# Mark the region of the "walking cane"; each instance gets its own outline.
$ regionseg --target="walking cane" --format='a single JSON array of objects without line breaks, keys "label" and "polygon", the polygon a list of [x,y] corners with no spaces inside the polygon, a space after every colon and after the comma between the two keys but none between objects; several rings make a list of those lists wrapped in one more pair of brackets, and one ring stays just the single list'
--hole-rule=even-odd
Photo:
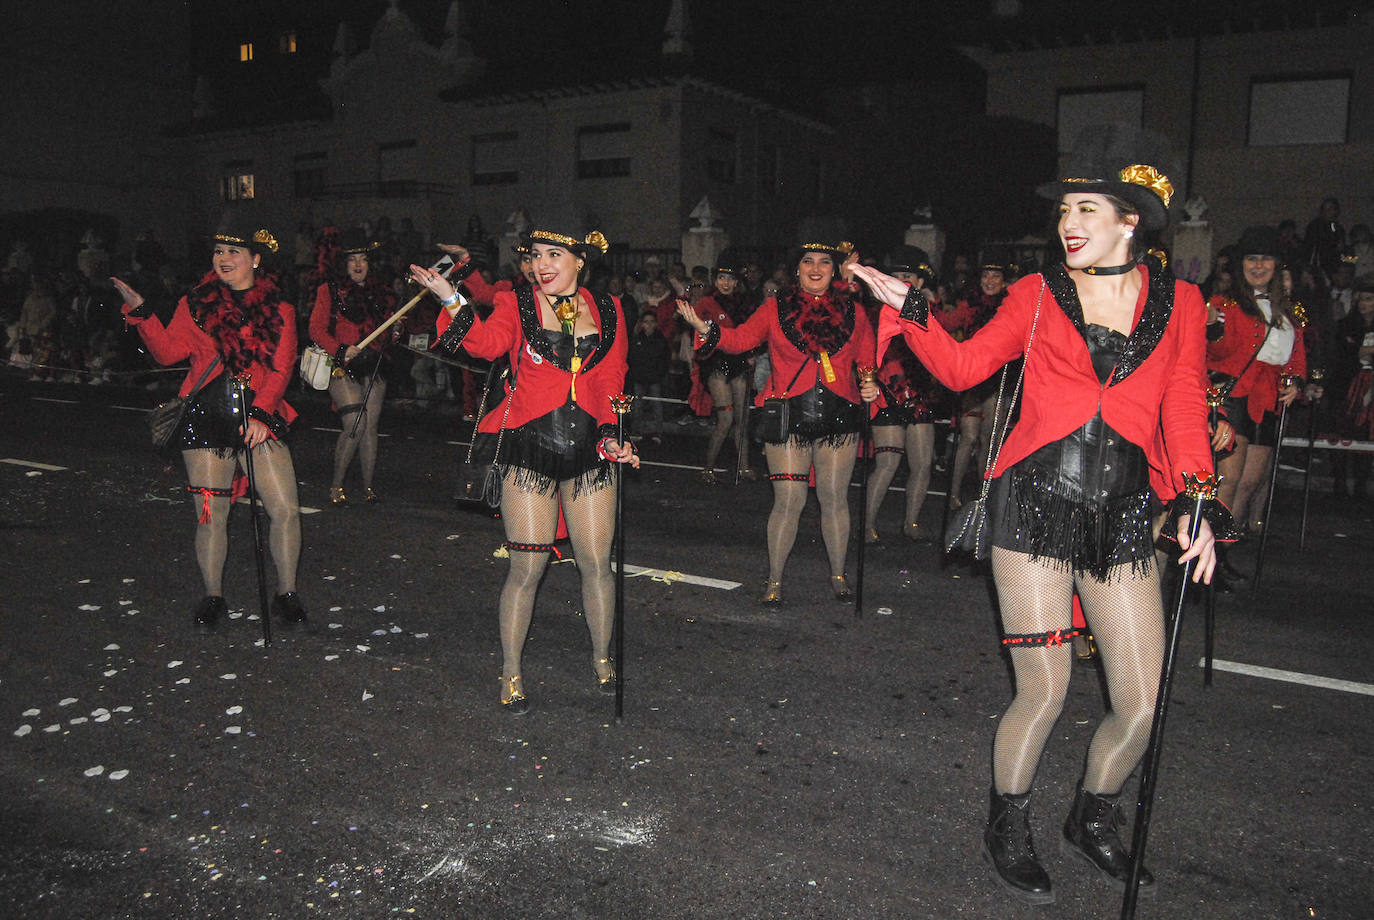
[{"label": "walking cane", "polygon": [[[1204,624],[1204,687],[1210,687],[1213,682],[1214,641],[1216,602],[1216,585],[1214,580],[1208,582],[1206,589],[1206,602]],[[1218,387],[1209,386],[1206,396],[1209,411],[1210,428],[1214,433],[1220,418],[1220,409],[1223,402],[1223,395]],[[1219,475],[1216,481],[1221,482]]]},{"label": "walking cane", "polygon": [[[866,521],[868,495],[869,473],[868,455],[872,441],[872,428],[869,404],[860,402],[863,418],[859,458],[863,465],[861,476],[857,560],[857,582],[855,594],[855,618],[862,618],[865,569]],[[861,365],[856,368],[861,387],[875,383],[877,368],[871,365]]]},{"label": "walking cane", "polygon": [[[625,569],[624,504],[624,471],[622,465],[616,472],[615,525],[615,608],[614,615],[615,657],[617,678],[615,692],[615,718],[620,721],[623,717],[623,697],[625,681],[624,634],[625,601],[624,596]],[[633,397],[623,394],[610,396],[612,408],[617,417],[617,440],[624,446],[624,420],[633,402]]]},{"label": "walking cane", "polygon": [[[1284,403],[1280,410],[1275,446],[1273,452],[1269,482],[1263,520],[1261,524],[1255,569],[1251,587],[1252,594],[1257,593],[1260,584],[1269,526],[1273,516],[1273,503],[1276,487],[1282,444],[1285,433],[1288,405]],[[1283,390],[1292,385],[1295,379],[1294,375],[1284,374],[1279,377],[1279,389]]]},{"label": "walking cane", "polygon": [[[1300,550],[1304,550],[1309,511],[1312,466],[1315,450],[1315,438],[1320,407],[1320,397],[1314,397],[1309,404],[1308,449],[1304,475],[1304,486],[1299,545]],[[1314,368],[1310,372],[1308,380],[1319,389],[1324,379],[1324,369]]]},{"label": "walking cane", "polygon": [[[249,487],[248,497],[250,508],[250,518],[253,534],[263,636],[265,644],[271,644],[270,613],[266,583],[264,548],[260,531],[256,483],[251,449],[245,443],[243,452],[245,472]],[[247,380],[241,377],[233,378],[233,384],[238,400],[245,436],[248,430],[249,417],[249,406],[247,396]]]},{"label": "walking cane", "polygon": [[374,366],[366,384],[362,397],[362,403],[356,416],[350,434],[350,439],[356,438],[358,429],[364,414],[367,410],[368,401],[381,365],[381,361],[379,359]]},{"label": "walking cane", "polygon": [[[1182,571],[1177,601],[1167,634],[1158,692],[1147,749],[1143,760],[1131,849],[1131,866],[1122,903],[1121,920],[1133,920],[1147,839],[1155,787],[1161,756],[1165,719],[1177,657],[1182,622],[1188,588],[1196,560],[1189,559]],[[1186,493],[1193,501],[1189,531],[1190,547],[1195,545],[1198,537],[1204,502],[1216,498],[1217,480],[1213,474],[1194,475],[1184,474]]]}]

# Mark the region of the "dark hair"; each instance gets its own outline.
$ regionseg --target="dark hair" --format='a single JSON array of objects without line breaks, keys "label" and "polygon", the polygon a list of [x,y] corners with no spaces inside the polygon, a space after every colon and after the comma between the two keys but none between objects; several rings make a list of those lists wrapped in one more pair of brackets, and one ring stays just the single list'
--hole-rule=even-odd
[{"label": "dark hair", "polygon": [[[1292,313],[1292,302],[1283,285],[1282,272],[1287,266],[1279,259],[1275,257],[1275,269],[1266,289],[1270,300],[1272,318],[1268,324],[1277,327],[1282,318],[1287,317],[1296,330],[1298,325]],[[1243,256],[1239,273],[1233,274],[1233,284],[1231,294],[1244,313],[1256,319],[1264,320],[1264,316],[1257,305],[1253,289],[1244,277]]]},{"label": "dark hair", "polygon": [[[1132,215],[1142,217],[1139,209],[1126,200],[1106,192],[1098,191],[1088,193],[1097,195],[1107,201],[1114,209],[1119,220]],[[1128,243],[1128,249],[1132,260],[1137,260],[1150,249],[1140,237],[1144,229],[1138,221],[1135,231]],[[1058,209],[1063,200],[1062,195],[1055,205],[1055,219],[1058,220]]]}]

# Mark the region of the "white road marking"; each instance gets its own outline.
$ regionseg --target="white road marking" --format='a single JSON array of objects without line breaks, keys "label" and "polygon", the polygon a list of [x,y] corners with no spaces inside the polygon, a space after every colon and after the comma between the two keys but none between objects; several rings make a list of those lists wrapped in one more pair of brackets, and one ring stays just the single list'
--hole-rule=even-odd
[{"label": "white road marking", "polygon": [[[1268,679],[1301,684],[1321,688],[1374,696],[1374,684],[1363,683],[1247,664],[1214,659],[1213,664],[1214,670],[1223,671]],[[1199,659],[1199,667],[1205,667],[1205,659]]]},{"label": "white road marking", "polygon": [[50,397],[32,397],[33,401],[38,401],[63,404],[76,405],[80,403],[77,400],[61,399]]},{"label": "white road marking", "polygon": [[[320,513],[322,509],[306,506],[299,506],[299,512],[301,515]],[[249,504],[249,499],[245,496],[236,499],[235,503],[243,505]]]},{"label": "white road marking", "polygon": [[[725,590],[731,590],[741,587],[741,583],[672,571],[627,564],[625,570],[627,577],[641,576],[673,583],[680,582]],[[613,561],[611,564],[613,571],[615,566]]]},{"label": "white road marking", "polygon": [[144,413],[151,411],[148,407],[144,407],[117,405],[111,405],[106,408],[108,408],[125,411]]},{"label": "white road marking", "polygon": [[60,466],[45,464],[33,461],[29,461],[13,458],[0,458],[0,463],[4,463],[47,471],[53,472],[66,470],[68,468]]}]

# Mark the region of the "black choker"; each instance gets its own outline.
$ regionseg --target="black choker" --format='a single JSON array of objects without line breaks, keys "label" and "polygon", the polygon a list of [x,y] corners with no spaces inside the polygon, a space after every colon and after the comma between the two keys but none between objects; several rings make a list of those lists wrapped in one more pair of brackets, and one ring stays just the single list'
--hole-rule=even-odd
[{"label": "black choker", "polygon": [[1097,276],[1103,276],[1120,275],[1125,274],[1135,269],[1138,263],[1133,261],[1122,265],[1105,267],[1090,266],[1083,269],[1086,274]]}]

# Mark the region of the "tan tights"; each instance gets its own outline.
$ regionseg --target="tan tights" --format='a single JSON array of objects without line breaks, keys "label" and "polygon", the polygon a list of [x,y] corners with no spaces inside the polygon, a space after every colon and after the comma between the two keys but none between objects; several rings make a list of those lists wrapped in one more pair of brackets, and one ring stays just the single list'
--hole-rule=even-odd
[{"label": "tan tights", "polygon": [[713,401],[716,423],[709,438],[705,469],[713,470],[719,453],[727,436],[733,431],[740,469],[748,469],[748,440],[743,424],[745,416],[748,387],[747,377],[738,377],[727,380],[724,374],[712,374],[708,377],[707,386]]},{"label": "tan tights", "polygon": [[[279,441],[269,440],[253,449],[252,456],[257,490],[269,519],[268,546],[277,573],[277,594],[295,591],[301,536],[296,477],[289,449]],[[195,549],[206,595],[222,595],[223,571],[227,554],[230,499],[228,495],[204,495],[192,492],[192,497],[199,522],[195,534]],[[220,458],[212,448],[182,451],[190,487],[228,491],[241,460],[239,455]],[[209,515],[204,513],[208,501]]]},{"label": "tan tights", "polygon": [[875,529],[878,513],[904,453],[909,467],[909,473],[905,487],[905,502],[904,523],[908,529],[916,524],[929,487],[933,460],[934,426],[929,423],[911,425],[885,425],[872,428],[874,447],[902,447],[903,451],[875,451],[875,467],[869,483],[866,521],[868,529]]},{"label": "tan tights", "polygon": [[769,581],[780,583],[787,560],[795,541],[800,517],[808,495],[807,474],[814,465],[821,516],[821,527],[832,576],[844,574],[850,527],[850,517],[847,492],[856,457],[857,435],[849,435],[836,446],[817,441],[804,443],[793,437],[781,444],[767,444],[765,450],[771,477],[787,473],[801,479],[773,479],[774,501],[768,523]]},{"label": "tan tights", "polygon": [[[378,426],[386,389],[386,382],[378,376],[374,381],[365,406],[362,399],[367,386],[346,375],[330,380],[329,393],[340,415],[342,430],[335,447],[332,487],[341,488],[355,453],[359,456],[362,482],[365,489],[372,486],[378,451]],[[357,419],[361,410],[362,420]]]},{"label": "tan tights", "polygon": [[[1085,790],[1106,796],[1118,793],[1145,751],[1154,709],[1163,655],[1164,617],[1158,572],[1151,557],[1144,561],[1147,571],[1133,575],[1129,563],[1112,568],[1101,582],[1087,573],[1067,571],[1046,560],[1034,560],[1027,554],[994,547],[990,555],[1005,635],[1031,635],[1071,629],[1072,595],[1077,588],[1088,625],[1096,640],[1107,680],[1110,708],[1090,742],[1083,783]],[[993,749],[994,786],[1000,794],[1021,794],[1029,791],[1046,741],[1063,708],[1073,662],[1072,645],[1068,643],[1012,647],[1010,653],[1015,674],[1016,694],[998,726]]]},{"label": "tan tights", "polygon": [[[552,545],[556,534],[560,494],[564,514],[581,581],[583,608],[591,640],[593,661],[607,658],[614,620],[614,580],[610,560],[614,532],[615,484],[588,492],[585,485],[574,499],[574,480],[562,481],[553,495],[521,490],[513,482],[517,471],[511,471],[503,481],[501,512],[507,540],[513,543]],[[500,596],[499,615],[503,657],[503,676],[520,676],[522,654],[532,619],[535,596],[549,557],[548,550],[530,551],[511,548],[509,572]]]}]

